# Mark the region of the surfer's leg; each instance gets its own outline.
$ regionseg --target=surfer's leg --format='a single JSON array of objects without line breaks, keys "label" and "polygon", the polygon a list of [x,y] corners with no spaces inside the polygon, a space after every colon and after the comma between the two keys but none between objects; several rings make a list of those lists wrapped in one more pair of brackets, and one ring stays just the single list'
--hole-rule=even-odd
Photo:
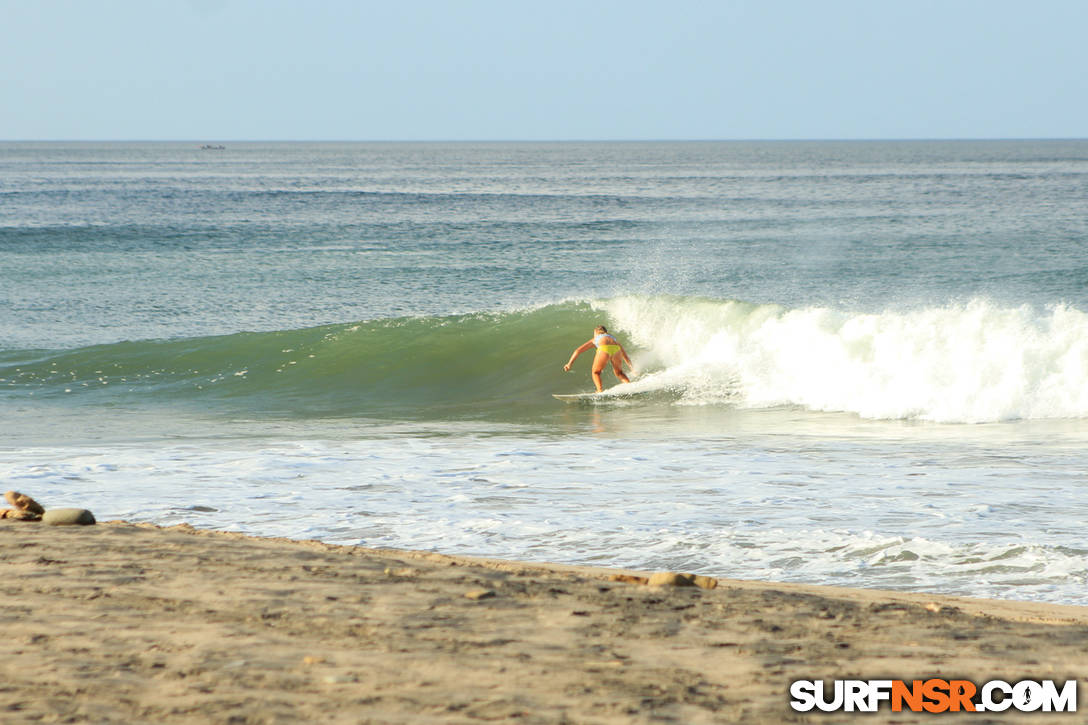
[{"label": "surfer's leg", "polygon": [[603,387],[601,373],[605,367],[609,360],[609,355],[604,350],[598,350],[594,358],[592,369],[592,378],[597,392],[603,392]]},{"label": "surfer's leg", "polygon": [[630,381],[626,374],[623,372],[622,365],[622,352],[617,352],[612,356],[611,360],[614,372],[617,378],[624,383],[629,383]]}]

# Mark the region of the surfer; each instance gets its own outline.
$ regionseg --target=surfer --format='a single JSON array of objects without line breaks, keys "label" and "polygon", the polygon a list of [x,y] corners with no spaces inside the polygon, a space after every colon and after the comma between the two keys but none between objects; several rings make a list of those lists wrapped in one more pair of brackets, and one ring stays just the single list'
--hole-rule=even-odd
[{"label": "surfer", "polygon": [[622,365],[624,361],[634,370],[631,361],[623,347],[615,337],[610,334],[604,326],[597,326],[594,331],[594,337],[574,350],[568,362],[564,367],[564,371],[570,371],[572,365],[579,355],[593,347],[597,348],[592,367],[592,378],[598,393],[603,391],[601,374],[607,363],[611,361],[614,374],[622,383],[630,383],[629,377],[623,372]]}]

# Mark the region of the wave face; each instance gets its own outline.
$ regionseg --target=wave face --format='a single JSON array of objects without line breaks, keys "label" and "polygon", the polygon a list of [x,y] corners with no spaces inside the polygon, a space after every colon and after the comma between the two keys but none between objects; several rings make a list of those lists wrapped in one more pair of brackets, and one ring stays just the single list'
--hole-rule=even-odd
[{"label": "wave face", "polygon": [[980,299],[961,304],[875,314],[855,314],[823,307],[788,309],[779,306],[707,299],[630,297],[609,300],[599,305],[643,352],[641,356],[657,370],[638,384],[681,391],[679,402],[704,405],[725,403],[746,407],[796,406],[815,411],[842,411],[873,419],[911,419],[950,423],[974,423],[1029,419],[1088,417],[1088,314],[1067,306],[1055,306],[1041,313],[1027,306],[1005,308]]},{"label": "wave face", "polygon": [[1028,307],[1007,308],[985,301],[875,314],[856,314],[824,307],[788,309],[779,305],[687,297],[633,296],[590,302],[569,301],[524,311],[433,317],[413,317],[291,330],[199,338],[116,343],[64,351],[19,351],[0,353],[0,388],[8,396],[26,395],[93,405],[191,402],[225,409],[304,417],[323,416],[411,418],[484,416],[526,420],[556,407],[549,394],[590,389],[588,354],[578,361],[575,376],[560,371],[572,349],[589,337],[593,326],[603,321],[626,341],[641,376],[614,392],[650,394],[633,400],[656,404],[767,408],[784,406],[852,413],[867,418],[973,423],[1027,419],[1088,418],[1088,315],[1070,306],[1056,306],[1042,312]]},{"label": "wave face", "polygon": [[80,402],[129,404],[193,402],[230,409],[296,416],[426,417],[431,416],[471,416],[533,403],[543,405],[563,382],[563,349],[572,348],[592,332],[592,312],[586,304],[571,303],[518,312],[393,319],[272,332],[244,333],[191,339],[127,342],[60,351],[27,351],[0,353],[0,388],[18,394]]}]

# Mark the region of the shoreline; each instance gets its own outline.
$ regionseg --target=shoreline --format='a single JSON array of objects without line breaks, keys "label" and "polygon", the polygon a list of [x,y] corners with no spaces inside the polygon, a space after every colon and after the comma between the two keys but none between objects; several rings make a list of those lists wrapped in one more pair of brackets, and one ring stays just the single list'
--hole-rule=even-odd
[{"label": "shoreline", "polygon": [[[5,722],[181,723],[420,722],[626,723],[631,722],[833,722],[861,716],[868,722],[929,723],[930,713],[799,713],[789,708],[789,683],[799,679],[869,679],[1068,680],[1088,670],[1088,607],[719,578],[716,588],[656,587],[611,580],[614,575],[647,576],[646,572],[346,546],[195,529],[112,522],[79,528],[0,520],[4,569],[3,709]],[[1020,722],[1055,714],[1010,712],[948,715],[949,721]]]}]

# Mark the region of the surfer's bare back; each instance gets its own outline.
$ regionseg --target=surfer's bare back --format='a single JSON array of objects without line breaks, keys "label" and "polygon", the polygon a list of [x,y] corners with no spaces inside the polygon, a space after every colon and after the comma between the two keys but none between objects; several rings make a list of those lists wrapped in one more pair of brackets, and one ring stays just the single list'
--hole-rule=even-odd
[{"label": "surfer's bare back", "polygon": [[623,383],[630,383],[629,377],[621,369],[625,361],[634,375],[633,364],[620,342],[602,325],[595,328],[593,337],[585,343],[575,349],[568,362],[564,367],[564,371],[570,371],[572,365],[579,355],[593,347],[598,348],[593,361],[591,374],[595,386],[598,393],[603,391],[601,373],[610,360],[614,374]]}]

